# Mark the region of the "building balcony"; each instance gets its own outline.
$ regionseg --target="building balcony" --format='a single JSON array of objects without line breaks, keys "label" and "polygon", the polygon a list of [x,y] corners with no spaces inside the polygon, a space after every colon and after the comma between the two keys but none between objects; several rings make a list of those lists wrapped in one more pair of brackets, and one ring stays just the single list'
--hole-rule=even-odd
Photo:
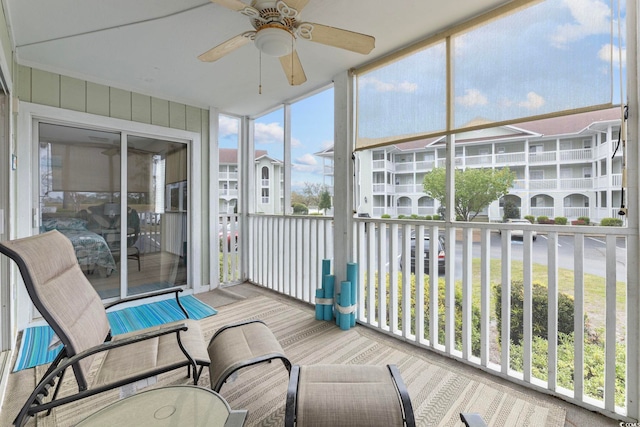
[{"label": "building balcony", "polygon": [[375,171],[394,171],[395,169],[395,164],[392,162],[387,160],[381,159],[383,160],[373,160],[372,163],[372,170]]},{"label": "building balcony", "polygon": [[394,186],[390,184],[382,183],[374,183],[372,188],[374,194],[387,194],[394,193],[395,191]]}]

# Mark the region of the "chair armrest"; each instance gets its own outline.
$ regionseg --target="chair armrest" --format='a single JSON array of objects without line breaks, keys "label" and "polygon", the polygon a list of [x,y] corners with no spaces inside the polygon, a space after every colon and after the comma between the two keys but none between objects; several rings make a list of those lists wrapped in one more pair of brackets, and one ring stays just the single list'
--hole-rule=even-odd
[{"label": "chair armrest", "polygon": [[299,377],[300,369],[300,365],[294,365],[291,369],[289,382],[288,384],[286,400],[285,417],[285,427],[292,427],[295,425],[297,408],[297,396]]},{"label": "chair armrest", "polygon": [[[179,332],[188,330],[188,326],[183,323],[161,328],[151,331],[142,333],[118,340],[112,341],[107,341],[99,345],[93,347],[64,360],[46,376],[41,379],[23,406],[15,420],[14,424],[18,426],[22,426],[29,411],[34,403],[40,400],[39,396],[47,394],[46,389],[55,383],[55,379],[63,373],[71,366],[76,363],[89,356],[116,348],[168,334],[176,333],[178,342],[180,343]],[[47,403],[36,405],[45,410],[57,406],[52,401]],[[69,398],[61,398],[64,400]]]},{"label": "chair armrest", "polygon": [[474,413],[460,413],[460,417],[462,422],[464,423],[466,427],[487,427],[487,426],[480,414]]},{"label": "chair armrest", "polygon": [[182,305],[179,299],[179,295],[177,295],[185,290],[181,287],[173,287],[166,289],[141,295],[133,296],[121,299],[105,305],[105,311],[117,305],[124,303],[155,297],[174,293],[178,305],[188,319],[189,317],[188,313]]},{"label": "chair armrest", "polygon": [[415,427],[415,418],[409,394],[406,386],[403,381],[399,370],[396,365],[390,365],[386,365],[389,370],[393,380],[396,386],[397,391],[399,395],[403,410],[405,419],[405,425],[408,427]]},{"label": "chair armrest", "polygon": [[240,327],[247,324],[254,323],[261,323],[266,325],[265,321],[259,320],[249,320],[245,321],[240,321],[238,322],[225,325],[218,329],[211,338],[209,342],[209,346],[219,334],[226,330],[237,327]]}]

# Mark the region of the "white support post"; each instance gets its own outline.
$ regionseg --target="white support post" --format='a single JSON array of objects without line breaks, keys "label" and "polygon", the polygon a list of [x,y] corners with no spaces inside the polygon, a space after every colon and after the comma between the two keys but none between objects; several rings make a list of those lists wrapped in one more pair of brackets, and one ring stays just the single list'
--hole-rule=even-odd
[{"label": "white support post", "polygon": [[[353,203],[354,183],[354,163],[352,158],[354,141],[353,128],[353,81],[348,71],[334,77],[334,168],[334,256],[333,269],[337,284],[346,279],[346,264],[350,261],[351,249],[353,242],[353,223],[354,207]],[[340,286],[336,286],[336,293]]]},{"label": "white support post", "polygon": [[639,33],[640,12],[636,1],[627,1],[626,6],[626,26],[627,30],[626,45],[627,59],[626,63],[627,87],[627,104],[629,108],[627,124],[627,184],[626,192],[628,213],[627,226],[635,231],[634,237],[627,239],[627,295],[626,306],[627,322],[626,326],[627,362],[626,384],[627,390],[627,416],[632,419],[640,420],[640,309],[640,263],[630,261],[638,259],[640,248],[640,238],[639,234],[640,212],[639,194],[640,188],[640,151],[637,146],[640,141],[640,96],[638,60],[640,34]]},{"label": "white support post", "polygon": [[219,216],[219,155],[219,141],[218,137],[219,131],[219,111],[215,108],[210,108],[209,113],[209,213],[209,284],[211,289],[219,287],[220,281],[219,243],[217,235]]}]

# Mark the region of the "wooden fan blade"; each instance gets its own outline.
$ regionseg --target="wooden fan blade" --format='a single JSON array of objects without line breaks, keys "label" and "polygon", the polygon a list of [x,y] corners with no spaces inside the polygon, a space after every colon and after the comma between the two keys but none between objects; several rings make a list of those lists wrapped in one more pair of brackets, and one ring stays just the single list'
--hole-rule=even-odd
[{"label": "wooden fan blade", "polygon": [[209,0],[213,3],[218,4],[231,10],[236,11],[242,11],[247,5],[239,0]]},{"label": "wooden fan blade", "polygon": [[212,62],[217,60],[229,53],[243,46],[251,41],[250,37],[247,37],[245,33],[236,36],[228,40],[204,53],[198,56],[198,59],[205,62]]},{"label": "wooden fan blade", "polygon": [[292,85],[299,85],[303,83],[307,80],[299,58],[297,53],[294,49],[291,54],[283,56],[279,58],[284,72],[286,76],[288,82]]},{"label": "wooden fan blade", "polygon": [[308,3],[309,0],[283,0],[285,4],[291,8],[297,10],[295,11],[301,12]]},{"label": "wooden fan blade", "polygon": [[342,29],[314,23],[303,23],[300,25],[312,26],[311,36],[308,40],[315,42],[363,54],[367,54],[371,52],[375,46],[375,37]]}]

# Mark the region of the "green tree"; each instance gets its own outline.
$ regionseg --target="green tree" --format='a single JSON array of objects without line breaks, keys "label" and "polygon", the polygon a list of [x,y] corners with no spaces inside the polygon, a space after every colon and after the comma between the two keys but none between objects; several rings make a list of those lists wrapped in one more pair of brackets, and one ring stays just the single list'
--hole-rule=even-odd
[{"label": "green tree", "polygon": [[319,196],[319,200],[318,209],[323,210],[324,214],[326,214],[326,210],[331,208],[331,197],[328,191],[325,188],[325,190],[321,192]]},{"label": "green tree", "polygon": [[[485,208],[492,202],[507,194],[517,176],[507,168],[499,169],[472,168],[463,170],[455,169],[455,201],[454,210],[457,218],[463,221],[471,221]],[[429,197],[438,200],[443,207],[447,198],[446,189],[446,170],[442,168],[435,168],[424,176],[423,183],[424,191]]]},{"label": "green tree", "polygon": [[304,182],[302,190],[302,195],[304,199],[302,203],[310,207],[318,207],[320,203],[320,196],[323,191],[327,191],[326,185],[319,183]]}]

